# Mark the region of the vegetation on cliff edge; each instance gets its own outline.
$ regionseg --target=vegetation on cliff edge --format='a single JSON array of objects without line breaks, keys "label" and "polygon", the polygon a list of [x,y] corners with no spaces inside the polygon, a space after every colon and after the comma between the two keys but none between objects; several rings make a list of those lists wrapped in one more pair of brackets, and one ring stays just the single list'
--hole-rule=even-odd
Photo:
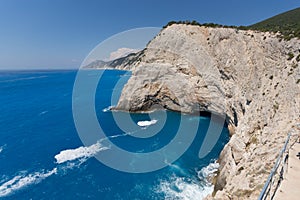
[{"label": "vegetation on cliff edge", "polygon": [[264,32],[268,31],[271,32],[277,33],[278,32],[282,34],[278,37],[280,37],[286,40],[290,40],[292,38],[296,37],[300,38],[300,8],[296,8],[298,9],[291,10],[275,16],[258,23],[248,26],[231,26],[212,23],[204,23],[202,24],[194,20],[192,21],[187,20],[185,21],[171,21],[166,25],[162,28],[165,28],[174,24],[181,24],[192,25],[210,27],[217,28],[215,27],[234,28],[241,30],[256,30]]},{"label": "vegetation on cliff edge", "polygon": [[262,31],[280,32],[283,36],[283,38],[288,40],[294,37],[296,37],[300,38],[300,8],[295,9],[275,16],[250,26],[247,27],[250,29]]}]

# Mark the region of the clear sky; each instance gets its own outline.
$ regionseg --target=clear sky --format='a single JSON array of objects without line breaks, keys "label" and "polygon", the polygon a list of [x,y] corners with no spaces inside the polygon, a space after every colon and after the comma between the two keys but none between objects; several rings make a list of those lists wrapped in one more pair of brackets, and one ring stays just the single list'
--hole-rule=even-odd
[{"label": "clear sky", "polygon": [[78,68],[83,60],[92,49],[99,43],[109,37],[120,32],[130,29],[142,27],[161,27],[171,20],[195,20],[201,23],[210,22],[231,25],[249,25],[283,12],[300,7],[300,0],[294,0],[187,0],[183,1],[169,0],[121,0],[117,1],[113,0],[0,0],[0,69],[41,68]]}]

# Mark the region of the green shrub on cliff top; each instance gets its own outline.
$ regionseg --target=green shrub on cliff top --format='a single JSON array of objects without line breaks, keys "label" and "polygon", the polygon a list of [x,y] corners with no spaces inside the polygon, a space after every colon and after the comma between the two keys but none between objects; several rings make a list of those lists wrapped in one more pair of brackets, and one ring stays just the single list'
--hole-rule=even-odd
[{"label": "green shrub on cliff top", "polygon": [[187,20],[185,21],[171,21],[166,25],[162,28],[165,28],[174,24],[181,24],[192,25],[210,27],[214,27],[235,28],[241,30],[256,30],[264,32],[269,31],[267,32],[281,33],[281,38],[287,40],[296,37],[300,38],[300,8],[295,9],[275,16],[258,23],[248,26],[231,26],[223,25],[212,23],[206,23],[202,24],[194,20],[192,21]]},{"label": "green shrub on cliff top", "polygon": [[275,16],[250,26],[248,28],[261,31],[279,32],[282,34],[282,38],[288,40],[294,37],[296,37],[300,38],[300,8],[295,9]]}]

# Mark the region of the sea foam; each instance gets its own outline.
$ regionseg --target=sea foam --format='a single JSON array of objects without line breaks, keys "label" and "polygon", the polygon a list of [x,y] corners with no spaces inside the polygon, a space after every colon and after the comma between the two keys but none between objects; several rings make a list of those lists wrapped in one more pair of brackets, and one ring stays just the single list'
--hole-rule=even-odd
[{"label": "sea foam", "polygon": [[164,181],[160,183],[159,190],[164,193],[165,199],[171,200],[176,199],[185,200],[196,199],[200,200],[205,198],[205,197],[213,192],[213,188],[210,186],[201,186],[200,183],[192,182],[190,182],[186,180],[182,177],[174,177],[170,180]]},{"label": "sea foam", "polygon": [[196,199],[200,200],[205,198],[205,197],[213,192],[213,186],[212,184],[208,182],[207,178],[213,176],[217,170],[219,166],[219,164],[215,162],[214,162],[203,168],[199,171],[198,172],[198,177],[199,179],[197,181],[193,180],[189,180],[189,179],[185,177],[181,177],[174,175],[168,180],[162,180],[159,185],[156,189],[156,192],[164,194],[164,198],[170,200],[176,199],[181,200],[185,200]]},{"label": "sea foam", "polygon": [[18,175],[0,185],[0,197],[4,197],[9,195],[13,193],[30,185],[39,183],[39,182],[48,177],[52,175],[57,173],[57,168],[55,168],[50,171],[44,172],[36,172],[31,174],[23,175],[25,174]]},{"label": "sea foam", "polygon": [[61,151],[59,154],[55,155],[56,163],[60,164],[65,162],[79,159],[84,158],[89,158],[97,154],[98,152],[109,149],[108,147],[104,147],[98,142],[88,147],[79,147],[75,149],[69,149]]},{"label": "sea foam", "polygon": [[219,167],[219,163],[215,162],[214,162],[212,163],[211,163],[207,166],[201,169],[198,173],[198,177],[200,178],[205,177],[203,178],[208,178],[214,175],[217,171]]},{"label": "sea foam", "polygon": [[108,112],[115,106],[110,106],[108,107],[103,109],[102,111],[104,112]]}]

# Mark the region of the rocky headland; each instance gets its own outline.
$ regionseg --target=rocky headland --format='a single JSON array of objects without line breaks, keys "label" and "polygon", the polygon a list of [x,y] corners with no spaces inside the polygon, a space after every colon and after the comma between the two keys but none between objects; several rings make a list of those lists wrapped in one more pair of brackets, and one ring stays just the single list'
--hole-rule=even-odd
[{"label": "rocky headland", "polygon": [[256,199],[260,192],[269,174],[289,132],[294,131],[299,133],[299,129],[296,128],[300,121],[300,40],[295,38],[288,41],[281,39],[277,34],[250,30],[239,30],[232,28],[216,28],[179,24],[174,24],[163,29],[147,46],[144,50],[122,60],[114,68],[132,71],[132,75],[123,90],[116,109],[134,112],[152,110],[159,106],[166,109],[188,113],[197,113],[203,111],[214,113],[225,117],[232,137],[221,153],[219,160],[220,166],[218,173],[214,181],[215,189],[214,194],[207,198],[216,199]]}]

